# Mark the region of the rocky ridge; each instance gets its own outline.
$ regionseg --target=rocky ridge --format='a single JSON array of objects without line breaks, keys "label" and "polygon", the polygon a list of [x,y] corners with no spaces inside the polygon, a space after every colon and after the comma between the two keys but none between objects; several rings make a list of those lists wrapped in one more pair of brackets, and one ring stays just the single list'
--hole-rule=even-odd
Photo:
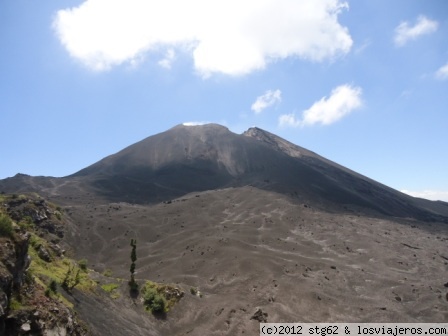
[{"label": "rocky ridge", "polygon": [[31,251],[37,252],[37,257],[48,263],[62,256],[64,252],[57,243],[63,236],[62,224],[59,212],[43,200],[37,197],[13,196],[2,195],[1,199],[2,205],[0,214],[1,218],[0,253],[0,335],[71,335],[76,336],[87,335],[87,330],[67,301],[56,295],[50,295],[43,282],[43,277],[33,272]]},{"label": "rocky ridge", "polygon": [[[100,312],[106,307],[110,310],[114,307],[119,310],[125,319],[129,316],[149,316],[148,311],[160,316],[165,316],[179,301],[185,293],[178,287],[137,278],[135,291],[129,289],[128,280],[114,277],[105,273],[101,274],[87,268],[87,259],[75,261],[73,252],[63,239],[66,232],[67,219],[63,209],[34,194],[18,195],[10,195],[0,194],[0,335],[10,336],[23,335],[59,335],[69,336],[102,335],[105,330],[94,327],[98,321],[108,315]],[[155,331],[151,333],[152,325],[148,322],[147,329],[150,335],[156,335]],[[109,317],[108,324],[113,325],[110,320],[117,319],[119,314]]]}]

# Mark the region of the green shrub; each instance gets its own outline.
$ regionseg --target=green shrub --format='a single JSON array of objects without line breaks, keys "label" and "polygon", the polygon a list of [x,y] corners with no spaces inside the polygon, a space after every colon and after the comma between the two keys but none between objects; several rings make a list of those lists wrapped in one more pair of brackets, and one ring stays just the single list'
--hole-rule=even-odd
[{"label": "green shrub", "polygon": [[26,271],[25,276],[25,283],[29,285],[33,284],[34,282],[34,276],[32,271],[30,268]]},{"label": "green shrub", "polygon": [[76,269],[75,266],[71,267],[72,266],[69,266],[61,286],[67,291],[71,291],[75,287],[81,282],[80,269]]},{"label": "green shrub", "polygon": [[63,219],[62,218],[62,216],[61,212],[57,211],[55,211],[54,214],[57,218],[59,220]]},{"label": "green shrub", "polygon": [[144,294],[144,304],[148,310],[149,310],[154,313],[158,313],[166,311],[165,310],[165,301],[163,297],[158,293],[157,292],[155,288],[147,288]]},{"label": "green shrub", "polygon": [[86,259],[82,259],[78,261],[78,265],[82,271],[86,272],[87,270],[87,261]]},{"label": "green shrub", "polygon": [[13,299],[12,297],[10,301],[9,308],[12,310],[20,310],[22,308],[22,304],[17,299],[13,297]]},{"label": "green shrub", "polygon": [[8,237],[12,237],[13,233],[13,224],[10,218],[7,216],[3,214],[0,214],[0,236]]},{"label": "green shrub", "polygon": [[165,302],[162,296],[158,295],[156,295],[150,304],[149,307],[150,308],[152,312],[158,313],[160,312],[164,312],[165,308]]},{"label": "green shrub", "polygon": [[53,295],[57,293],[57,286],[58,286],[56,281],[55,280],[51,280],[45,291],[45,295],[48,297],[50,297],[53,293]]},{"label": "green shrub", "polygon": [[51,280],[51,281],[48,287],[52,292],[56,293],[57,291],[57,282],[55,280]]},{"label": "green shrub", "polygon": [[132,246],[131,255],[131,260],[130,271],[131,275],[129,283],[129,285],[131,289],[131,291],[136,291],[138,288],[138,286],[135,281],[135,266],[136,268],[135,261],[137,260],[136,249],[136,244],[137,244],[136,240],[132,239],[130,245]]}]

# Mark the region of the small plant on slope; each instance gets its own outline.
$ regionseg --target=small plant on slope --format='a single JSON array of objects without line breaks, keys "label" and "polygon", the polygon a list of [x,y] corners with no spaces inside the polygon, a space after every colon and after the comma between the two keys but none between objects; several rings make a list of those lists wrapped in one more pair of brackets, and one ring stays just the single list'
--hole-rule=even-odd
[{"label": "small plant on slope", "polygon": [[137,259],[136,250],[137,241],[135,239],[131,239],[131,243],[130,244],[132,248],[131,253],[131,264],[130,269],[131,277],[129,283],[129,284],[131,291],[137,291],[138,289],[138,285],[135,281],[135,267],[136,267],[135,263]]}]

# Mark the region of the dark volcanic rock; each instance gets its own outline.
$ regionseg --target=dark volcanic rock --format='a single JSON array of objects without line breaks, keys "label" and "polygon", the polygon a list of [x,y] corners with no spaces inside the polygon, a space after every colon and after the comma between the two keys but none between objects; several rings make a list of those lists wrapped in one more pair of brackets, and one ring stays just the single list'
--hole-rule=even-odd
[{"label": "dark volcanic rock", "polygon": [[45,247],[41,245],[38,249],[37,251],[39,258],[40,258],[45,261],[48,262],[52,261],[51,255],[50,254]]},{"label": "dark volcanic rock", "polygon": [[[327,209],[357,211],[407,218],[412,217],[420,220],[448,222],[448,204],[444,202],[433,202],[411,197],[365,177],[266,131],[254,127],[241,134],[232,133],[225,127],[214,124],[198,126],[177,126],[165,132],[151,136],[72,175],[61,179],[38,177],[34,178],[22,175],[0,181],[0,189],[12,192],[23,190],[39,190],[43,193],[77,197],[82,192],[89,193],[97,199],[145,204],[172,200],[188,193],[232,187],[250,186],[287,195],[297,201]],[[46,214],[39,213],[40,219]]]},{"label": "dark volcanic rock", "polygon": [[415,217],[426,220],[440,220],[443,215],[448,216],[448,206],[444,208],[434,202],[415,199],[365,177],[266,131],[253,127],[241,135],[232,133],[225,127],[214,124],[200,126],[177,126],[165,132],[149,137],[74,174],[72,178],[81,178],[93,186],[97,192],[112,200],[139,203],[166,201],[191,192],[249,185],[262,189],[289,195],[300,200],[326,206],[348,206],[373,210],[380,213],[402,217]]},{"label": "dark volcanic rock", "polygon": [[267,323],[267,320],[268,314],[264,312],[260,309],[259,309],[252,315],[251,319],[254,320],[255,320],[261,323]]},{"label": "dark volcanic rock", "polygon": [[30,261],[28,256],[29,234],[21,234],[12,239],[4,237],[0,237],[0,334],[3,334],[6,326],[6,315],[8,311],[9,303],[13,290],[19,289],[22,285],[24,280],[25,272],[29,265]]}]

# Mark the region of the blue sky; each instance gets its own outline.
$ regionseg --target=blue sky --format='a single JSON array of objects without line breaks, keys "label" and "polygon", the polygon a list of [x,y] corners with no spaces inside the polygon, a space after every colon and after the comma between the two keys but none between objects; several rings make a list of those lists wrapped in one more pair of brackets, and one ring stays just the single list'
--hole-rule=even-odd
[{"label": "blue sky", "polygon": [[168,0],[164,1],[132,0],[41,1],[23,0],[1,0],[0,5],[0,121],[3,142],[0,148],[0,179],[20,173],[34,175],[67,176],[148,136],[164,131],[180,123],[216,122],[239,134],[251,126],[260,127],[358,172],[396,189],[427,198],[448,200],[448,2],[444,0],[357,0],[349,1],[327,0]]}]

